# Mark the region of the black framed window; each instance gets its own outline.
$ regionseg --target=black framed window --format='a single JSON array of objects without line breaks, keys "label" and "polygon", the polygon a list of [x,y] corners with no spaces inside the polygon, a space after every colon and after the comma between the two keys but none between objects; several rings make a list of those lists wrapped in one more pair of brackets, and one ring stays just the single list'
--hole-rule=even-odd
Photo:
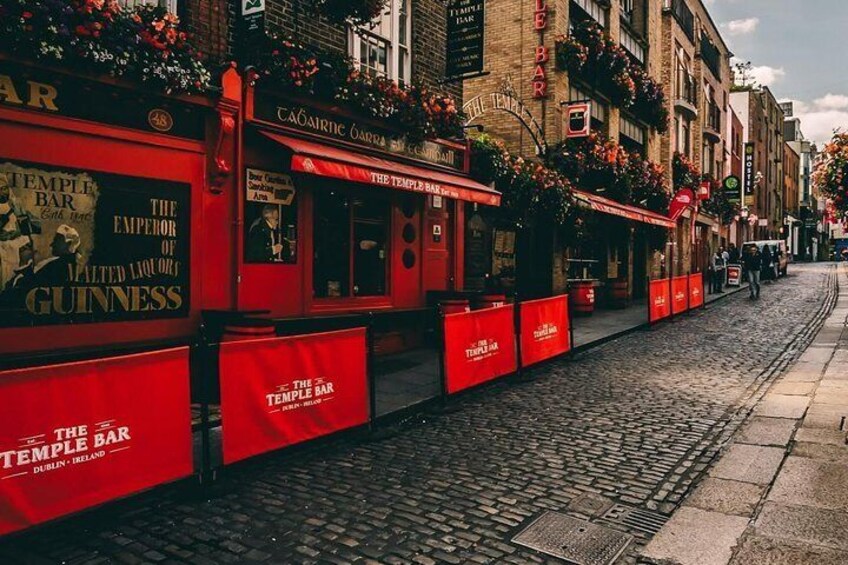
[{"label": "black framed window", "polygon": [[387,276],[388,245],[390,229],[390,200],[381,195],[356,194],[345,191],[331,190],[316,190],[314,200],[314,236],[313,293],[316,298],[346,298],[370,296],[383,296],[388,293]]}]

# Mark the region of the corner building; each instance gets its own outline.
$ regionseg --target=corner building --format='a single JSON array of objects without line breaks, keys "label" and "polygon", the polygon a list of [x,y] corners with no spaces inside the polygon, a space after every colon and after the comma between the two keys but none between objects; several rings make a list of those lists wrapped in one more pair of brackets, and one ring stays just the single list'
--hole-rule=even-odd
[{"label": "corner building", "polygon": [[[484,58],[485,76],[464,80],[465,110],[472,124],[483,125],[486,133],[505,141],[510,151],[526,158],[536,158],[545,148],[563,140],[566,127],[564,105],[570,102],[590,101],[592,129],[655,162],[663,161],[662,138],[657,132],[628,111],[613,104],[610,99],[591,85],[555,68],[556,36],[568,35],[575,26],[586,20],[596,22],[607,36],[625,49],[632,63],[643,67],[653,79],[662,80],[661,24],[663,13],[662,0],[494,0],[486,3]],[[564,293],[570,280],[586,268],[601,285],[614,281],[626,282],[629,298],[640,298],[646,294],[645,280],[652,270],[659,272],[659,261],[650,254],[641,224],[622,217],[628,211],[616,210],[620,215],[602,213],[604,222],[619,222],[625,235],[599,242],[591,254],[591,264],[583,265],[576,262],[574,250],[567,248],[542,226],[518,238],[518,263],[516,267],[519,292],[525,296]],[[549,55],[543,63],[544,78],[538,76],[540,50]],[[540,79],[544,81],[544,91],[538,91]],[[470,277],[466,282],[472,285],[476,282]]]}]

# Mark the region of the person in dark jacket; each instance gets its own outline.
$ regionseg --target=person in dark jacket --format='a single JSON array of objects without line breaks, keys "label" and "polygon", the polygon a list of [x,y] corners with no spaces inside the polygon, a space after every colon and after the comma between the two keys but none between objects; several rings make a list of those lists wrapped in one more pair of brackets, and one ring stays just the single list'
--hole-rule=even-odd
[{"label": "person in dark jacket", "polygon": [[769,245],[764,245],[762,251],[762,272],[761,276],[763,281],[772,281],[774,278],[774,264],[776,260],[776,256],[773,253]]},{"label": "person in dark jacket", "polygon": [[760,293],[760,275],[763,264],[763,257],[757,245],[751,245],[744,255],[743,260],[743,264],[746,270],[748,278],[750,295],[750,299],[759,299]]}]

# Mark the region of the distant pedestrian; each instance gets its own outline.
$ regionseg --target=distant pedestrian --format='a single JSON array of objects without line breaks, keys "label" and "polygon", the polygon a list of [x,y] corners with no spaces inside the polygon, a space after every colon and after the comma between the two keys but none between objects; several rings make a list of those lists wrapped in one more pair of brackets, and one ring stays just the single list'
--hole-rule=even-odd
[{"label": "distant pedestrian", "polygon": [[738,264],[740,260],[740,254],[738,249],[734,243],[729,243],[729,249],[728,253],[729,257],[729,264]]},{"label": "distant pedestrian", "polygon": [[720,247],[712,256],[710,265],[712,276],[712,287],[713,293],[723,293],[723,287],[725,268],[725,260],[723,255],[723,251]]},{"label": "distant pedestrian", "polygon": [[757,245],[751,245],[745,253],[743,259],[743,265],[747,273],[749,285],[750,299],[759,299],[760,293],[760,276],[763,263],[763,257]]},{"label": "distant pedestrian", "polygon": [[762,256],[762,279],[765,281],[772,281],[774,277],[774,265],[776,258],[773,254],[769,245],[763,245],[761,254]]}]

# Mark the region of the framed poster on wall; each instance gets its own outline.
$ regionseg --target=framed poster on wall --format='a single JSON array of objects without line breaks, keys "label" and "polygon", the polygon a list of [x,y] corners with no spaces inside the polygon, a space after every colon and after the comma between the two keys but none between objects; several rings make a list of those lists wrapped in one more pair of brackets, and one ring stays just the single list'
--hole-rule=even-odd
[{"label": "framed poster on wall", "polygon": [[190,184],[165,180],[133,177],[93,171],[7,160],[0,157],[0,327],[158,319],[187,316],[189,312]]},{"label": "framed poster on wall", "polygon": [[245,263],[269,263],[292,264],[297,263],[297,214],[296,191],[290,175],[282,173],[250,168],[246,170],[245,235]]}]

